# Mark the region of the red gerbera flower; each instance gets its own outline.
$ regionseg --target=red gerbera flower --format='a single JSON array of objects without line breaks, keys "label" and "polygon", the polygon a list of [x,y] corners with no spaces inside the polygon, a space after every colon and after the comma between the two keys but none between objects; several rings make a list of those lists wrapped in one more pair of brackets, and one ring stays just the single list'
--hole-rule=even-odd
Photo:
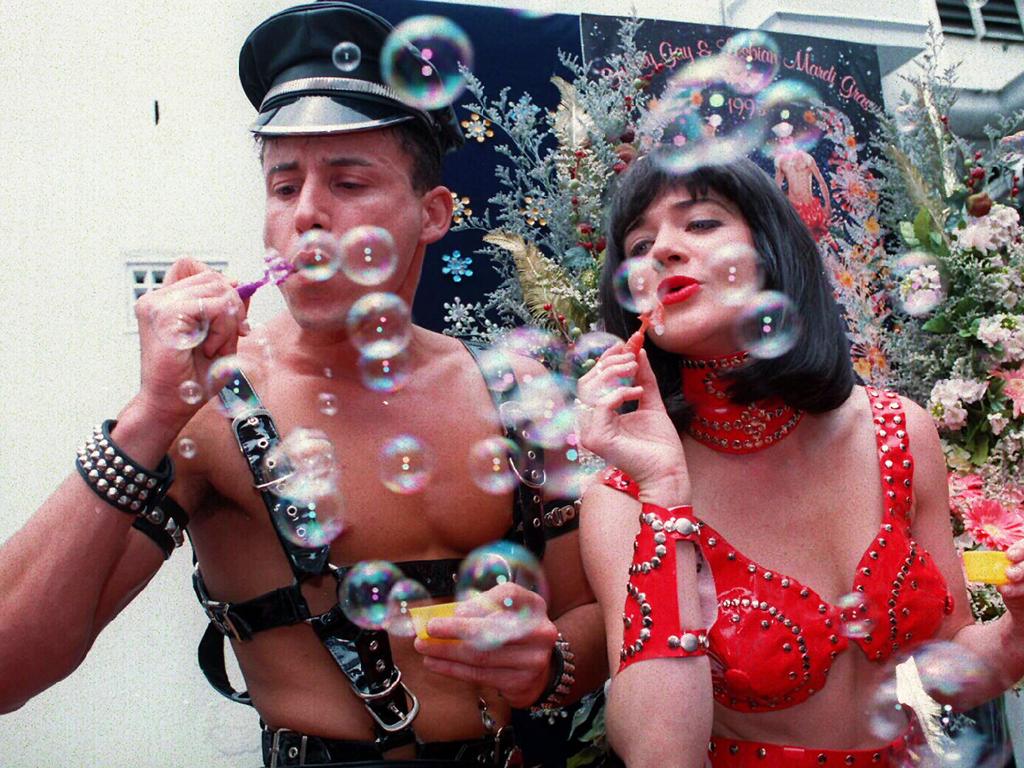
[{"label": "red gerbera flower", "polygon": [[1019,509],[1006,507],[993,499],[978,499],[965,510],[963,517],[965,529],[979,544],[1004,551],[1017,541],[1024,539],[1024,518]]}]

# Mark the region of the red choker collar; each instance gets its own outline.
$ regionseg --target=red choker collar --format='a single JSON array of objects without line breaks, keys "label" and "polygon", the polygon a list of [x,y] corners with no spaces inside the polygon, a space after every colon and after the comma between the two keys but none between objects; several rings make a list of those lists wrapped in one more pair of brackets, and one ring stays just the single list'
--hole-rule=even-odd
[{"label": "red choker collar", "polygon": [[683,360],[682,379],[684,397],[695,411],[687,430],[693,438],[717,451],[735,454],[746,454],[770,447],[792,432],[804,413],[789,406],[780,397],[773,397],[747,404],[740,404],[730,401],[726,392],[728,383],[720,378],[718,373],[746,365],[747,353],[741,352],[717,358],[688,358]]}]

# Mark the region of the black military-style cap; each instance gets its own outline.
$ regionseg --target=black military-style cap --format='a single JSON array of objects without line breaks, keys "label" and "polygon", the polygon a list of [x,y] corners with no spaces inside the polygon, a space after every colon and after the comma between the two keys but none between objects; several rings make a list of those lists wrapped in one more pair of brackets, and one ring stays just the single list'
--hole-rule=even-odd
[{"label": "black military-style cap", "polygon": [[[444,153],[464,143],[453,108],[449,107],[427,111],[407,103],[381,79],[380,52],[393,26],[378,15],[350,3],[324,0],[288,8],[270,17],[253,30],[242,45],[239,61],[240,80],[247,97],[259,113],[251,131],[262,136],[321,135],[369,130],[414,120],[419,121]],[[342,42],[353,43],[360,51],[358,64],[348,72],[335,65],[332,52]],[[420,57],[425,67],[434,68]]]}]

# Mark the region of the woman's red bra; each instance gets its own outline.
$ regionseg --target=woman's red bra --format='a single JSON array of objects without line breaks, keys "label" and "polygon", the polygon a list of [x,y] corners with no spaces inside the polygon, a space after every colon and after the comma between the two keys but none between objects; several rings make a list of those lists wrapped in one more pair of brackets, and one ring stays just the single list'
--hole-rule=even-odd
[{"label": "woman's red bra", "polygon": [[[714,528],[691,515],[703,557],[710,566],[717,590],[718,615],[708,634],[715,700],[727,708],[740,711],[760,711],[786,708],[804,701],[825,685],[832,661],[854,641],[872,661],[885,661],[896,651],[908,649],[934,636],[954,604],[943,576],[928,553],[915,542],[910,531],[913,464],[902,406],[896,393],[866,389],[872,405],[885,503],[879,532],[861,557],[851,590],[853,605],[833,605],[797,580],[753,562],[738,551]],[[639,487],[619,469],[607,469],[602,479],[606,485],[638,497]]]}]

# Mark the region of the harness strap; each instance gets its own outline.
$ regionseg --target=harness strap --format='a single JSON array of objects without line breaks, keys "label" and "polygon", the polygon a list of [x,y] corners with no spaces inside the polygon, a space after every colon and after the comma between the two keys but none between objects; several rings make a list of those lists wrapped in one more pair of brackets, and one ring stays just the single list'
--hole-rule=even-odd
[{"label": "harness strap", "polygon": [[461,339],[483,374],[496,409],[501,417],[505,437],[517,445],[521,459],[519,467],[510,460],[512,470],[519,480],[515,493],[513,527],[505,534],[504,539],[523,543],[539,558],[543,557],[546,541],[578,528],[580,503],[578,499],[561,498],[544,501],[543,488],[547,481],[543,448],[530,439],[531,423],[515,417],[518,384],[513,369],[503,356],[495,356],[487,361],[486,371],[480,356],[484,349],[479,343]]}]

